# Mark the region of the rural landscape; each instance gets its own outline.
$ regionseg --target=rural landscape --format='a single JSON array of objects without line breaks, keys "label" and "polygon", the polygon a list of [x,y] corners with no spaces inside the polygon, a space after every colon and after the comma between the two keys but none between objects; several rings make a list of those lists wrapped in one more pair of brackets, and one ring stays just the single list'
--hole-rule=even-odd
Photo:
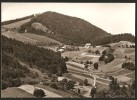
[{"label": "rural landscape", "polygon": [[4,98],[135,98],[135,36],[130,33],[111,34],[100,28],[88,22],[83,19],[66,15],[61,14],[57,12],[47,11],[47,12],[30,15],[25,17],[7,21],[1,22],[1,42],[2,52],[1,56],[2,60],[1,72],[1,97]]}]

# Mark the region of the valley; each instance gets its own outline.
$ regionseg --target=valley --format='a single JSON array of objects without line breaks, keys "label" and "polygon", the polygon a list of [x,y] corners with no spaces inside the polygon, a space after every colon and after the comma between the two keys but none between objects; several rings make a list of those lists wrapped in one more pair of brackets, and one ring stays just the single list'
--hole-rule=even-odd
[{"label": "valley", "polygon": [[[29,18],[24,20],[17,21],[9,24],[4,25],[1,27],[2,31],[1,35],[2,39],[2,51],[3,55],[2,76],[2,84],[1,97],[6,98],[17,98],[36,97],[33,93],[36,89],[45,91],[45,96],[42,98],[53,98],[57,97],[62,98],[71,98],[75,97],[79,98],[82,97],[91,98],[92,94],[91,91],[96,88],[96,97],[100,97],[101,93],[103,94],[105,90],[110,91],[110,97],[114,98],[118,95],[125,97],[125,94],[120,94],[125,85],[128,93],[133,92],[128,97],[135,97],[134,89],[128,92],[129,87],[132,86],[135,79],[135,48],[134,39],[132,42],[128,40],[132,40],[133,37],[126,38],[129,34],[121,35],[120,36],[125,38],[119,41],[115,42],[110,42],[106,44],[98,43],[106,38],[104,38],[97,43],[97,36],[99,40],[100,33],[106,35],[107,39],[111,41],[111,37],[119,38],[118,36],[113,36],[100,29],[96,29],[99,33],[96,37],[95,41],[90,41],[91,45],[88,47],[86,47],[86,42],[88,45],[88,39],[90,39],[92,35],[90,33],[90,37],[84,39],[83,35],[84,31],[82,30],[81,36],[76,37],[76,40],[73,38],[79,34],[73,34],[74,31],[65,31],[65,27],[68,27],[74,30],[79,33],[78,29],[83,26],[77,26],[77,29],[75,30],[74,27],[70,27],[74,23],[69,23],[69,26],[63,26],[62,21],[61,26],[62,31],[58,28],[58,20],[57,23],[53,17],[51,18],[48,16],[56,16],[60,18],[61,14],[58,14],[49,12],[42,15],[33,19]],[[47,35],[42,35],[43,33],[32,29],[29,25],[31,22],[39,20],[43,25],[49,23],[48,29],[49,33],[44,33]],[[83,25],[87,25],[86,29],[93,28],[97,28],[82,20],[83,21]],[[24,32],[20,32],[17,30],[21,30],[21,27],[28,29],[30,28],[31,30]],[[71,36],[67,36],[68,34],[63,35],[58,32],[72,32]],[[23,74],[23,71],[25,75],[21,75],[18,78],[18,70]],[[15,84],[16,79],[20,79],[19,84]],[[63,20],[69,19],[70,17],[63,16]],[[44,17],[44,16],[48,17],[43,22],[41,21]],[[51,22],[52,18],[56,22],[55,25]],[[78,25],[80,22],[80,18],[75,24]],[[54,31],[57,35],[53,34],[54,28],[57,29]],[[11,65],[6,64],[9,61]],[[114,91],[119,91],[118,94]],[[45,27],[47,26],[43,26],[39,29]],[[10,72],[11,70],[16,73]],[[27,26],[21,26],[25,24]],[[75,18],[74,17],[73,22]],[[69,41],[70,39],[71,43]]]}]

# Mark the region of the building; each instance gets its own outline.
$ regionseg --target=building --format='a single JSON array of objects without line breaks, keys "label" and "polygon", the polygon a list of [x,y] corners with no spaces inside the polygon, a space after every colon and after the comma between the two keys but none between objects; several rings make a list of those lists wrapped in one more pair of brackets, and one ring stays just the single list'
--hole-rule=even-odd
[{"label": "building", "polygon": [[87,45],[86,43],[84,47],[86,48],[90,48],[91,46],[90,42],[89,44],[88,42]]},{"label": "building", "polygon": [[63,51],[64,53],[64,49],[62,48],[58,50],[58,51],[62,53]]},{"label": "building", "polygon": [[64,77],[58,77],[58,81],[60,81],[66,78]]}]

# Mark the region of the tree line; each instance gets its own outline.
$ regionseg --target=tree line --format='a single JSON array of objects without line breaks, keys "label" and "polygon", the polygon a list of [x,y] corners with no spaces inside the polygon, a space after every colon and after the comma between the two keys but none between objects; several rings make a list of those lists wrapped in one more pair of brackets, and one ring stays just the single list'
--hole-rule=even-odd
[{"label": "tree line", "polygon": [[110,43],[114,43],[122,41],[129,41],[135,43],[135,36],[131,35],[133,34],[127,33],[123,33],[121,34],[113,35],[101,37],[96,39],[96,40],[92,42],[92,44],[97,45],[106,45]]}]

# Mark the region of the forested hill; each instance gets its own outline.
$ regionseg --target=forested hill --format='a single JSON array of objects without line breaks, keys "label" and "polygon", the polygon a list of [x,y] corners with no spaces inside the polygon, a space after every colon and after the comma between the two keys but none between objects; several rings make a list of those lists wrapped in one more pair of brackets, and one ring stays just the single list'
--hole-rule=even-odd
[{"label": "forested hill", "polygon": [[[46,12],[31,19],[30,22],[26,23],[20,27],[19,32],[25,32],[26,28],[27,30],[27,31],[32,33],[44,35],[49,37],[66,44],[72,44],[70,43],[77,44],[85,44],[85,43],[94,41],[95,39],[100,37],[107,36],[111,35],[98,27],[93,25],[90,23],[82,19],[74,17],[68,16],[54,12]],[[36,29],[32,27],[32,24],[35,22],[39,23],[43,25],[51,31],[45,32],[41,31]]]},{"label": "forested hill", "polygon": [[[63,73],[67,72],[67,68],[64,60],[59,52],[55,52],[47,49],[41,48],[34,46],[33,46],[29,44],[25,44],[21,42],[14,40],[8,38],[4,36],[1,36],[2,42],[2,68],[1,66],[2,72],[2,82],[4,86],[2,87],[4,88],[11,86],[17,86],[20,84],[20,79],[20,78],[25,77],[26,77],[29,75],[29,71],[27,67],[20,65],[19,61],[23,62],[29,65],[30,68],[34,68],[39,70],[43,72],[44,73],[49,73],[56,74],[59,70],[62,74]],[[12,84],[11,82],[14,82]],[[14,84],[15,82],[17,84]],[[5,86],[6,84],[6,87]]]},{"label": "forested hill", "polygon": [[124,34],[120,34],[108,36],[101,38],[99,38],[92,42],[92,44],[97,45],[102,45],[112,43],[123,41],[128,41],[134,43],[135,43],[135,36],[131,35],[133,34],[127,33],[122,33]]}]

